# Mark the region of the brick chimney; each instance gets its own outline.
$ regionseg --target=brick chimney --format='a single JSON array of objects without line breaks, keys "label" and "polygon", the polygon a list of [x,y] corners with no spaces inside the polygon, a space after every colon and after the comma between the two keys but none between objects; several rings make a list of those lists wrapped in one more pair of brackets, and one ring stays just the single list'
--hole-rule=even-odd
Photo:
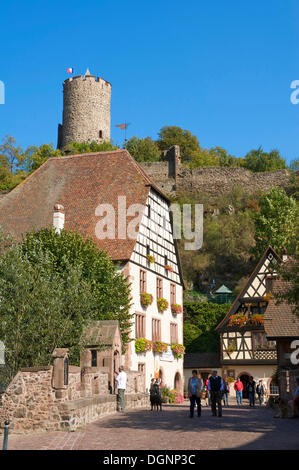
[{"label": "brick chimney", "polygon": [[53,218],[53,225],[56,233],[60,234],[61,231],[64,227],[65,218],[64,207],[62,204],[56,203],[54,207]]}]

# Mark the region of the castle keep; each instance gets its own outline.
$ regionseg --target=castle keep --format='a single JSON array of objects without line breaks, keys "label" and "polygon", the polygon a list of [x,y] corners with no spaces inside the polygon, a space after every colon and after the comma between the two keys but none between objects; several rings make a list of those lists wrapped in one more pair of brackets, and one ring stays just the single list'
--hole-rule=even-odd
[{"label": "castle keep", "polygon": [[84,76],[79,75],[65,80],[63,84],[63,123],[58,125],[58,141],[57,146],[59,149],[72,142],[90,142],[94,141],[100,143],[104,141],[110,141],[110,128],[111,124],[110,120],[111,110],[111,84],[103,79],[90,74],[88,68]]}]

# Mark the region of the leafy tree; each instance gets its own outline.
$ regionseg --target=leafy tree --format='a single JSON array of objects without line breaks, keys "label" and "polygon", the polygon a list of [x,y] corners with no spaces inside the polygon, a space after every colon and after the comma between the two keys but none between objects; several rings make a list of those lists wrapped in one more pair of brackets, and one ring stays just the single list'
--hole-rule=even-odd
[{"label": "leafy tree", "polygon": [[54,150],[53,144],[43,144],[39,147],[35,146],[31,146],[26,149],[25,154],[24,164],[25,164],[26,171],[30,173],[40,167],[47,159],[63,155],[59,149]]},{"label": "leafy tree", "polygon": [[160,150],[165,150],[169,149],[172,145],[179,145],[182,159],[182,161],[191,161],[193,152],[199,151],[200,147],[197,137],[189,131],[176,126],[163,126],[158,134],[159,137],[158,144]]},{"label": "leafy tree", "polygon": [[20,146],[16,146],[16,140],[11,136],[7,135],[3,138],[3,142],[0,146],[0,154],[6,159],[7,165],[11,173],[14,174],[22,165],[24,158],[23,150]]},{"label": "leafy tree", "polygon": [[259,149],[252,150],[246,154],[242,164],[243,167],[251,171],[256,172],[275,171],[273,170],[283,169],[287,168],[285,161],[281,156],[278,150],[274,149],[268,153],[263,151],[262,147],[257,148]]},{"label": "leafy tree", "polygon": [[110,142],[104,141],[103,143],[99,143],[94,141],[92,142],[72,142],[65,146],[62,150],[62,154],[65,155],[69,155],[85,153],[97,152],[101,152],[117,150],[119,147],[114,145]]},{"label": "leafy tree", "polygon": [[291,161],[289,166],[290,170],[295,171],[299,171],[299,159],[298,158]]},{"label": "leafy tree", "polygon": [[215,329],[218,324],[224,317],[228,311],[231,305],[229,304],[223,304],[219,305],[214,303],[198,302],[186,301],[188,302],[184,302],[184,344],[186,348],[186,352],[215,352],[219,351],[219,336]]},{"label": "leafy tree", "polygon": [[275,298],[278,303],[285,302],[288,304],[293,306],[293,310],[295,314],[299,317],[299,281],[298,283],[299,275],[299,263],[298,254],[290,259],[286,263],[282,263],[278,268],[279,278],[286,282],[286,291],[280,291],[275,293]]},{"label": "leafy tree", "polygon": [[52,228],[26,234],[21,244],[13,243],[1,236],[0,277],[0,338],[5,343],[7,360],[13,375],[19,367],[49,364],[54,347],[69,347],[74,362],[78,363],[80,349],[82,345],[82,330],[93,320],[119,319],[123,342],[127,343],[131,317],[129,310],[130,301],[128,284],[122,274],[117,271],[112,261],[103,251],[99,251],[92,241],[72,232],[62,231],[60,235],[56,234]]},{"label": "leafy tree", "polygon": [[288,196],[282,188],[272,188],[270,192],[262,196],[260,203],[260,212],[254,215],[255,227],[255,240],[256,244],[254,251],[257,257],[260,257],[269,244],[280,254],[284,247],[291,253],[296,252],[296,239],[298,232],[298,208],[296,202],[293,198]]},{"label": "leafy tree", "polygon": [[126,142],[124,146],[135,159],[139,162],[154,161],[159,161],[161,153],[159,149],[157,144],[149,137],[144,138],[140,139],[134,136]]}]

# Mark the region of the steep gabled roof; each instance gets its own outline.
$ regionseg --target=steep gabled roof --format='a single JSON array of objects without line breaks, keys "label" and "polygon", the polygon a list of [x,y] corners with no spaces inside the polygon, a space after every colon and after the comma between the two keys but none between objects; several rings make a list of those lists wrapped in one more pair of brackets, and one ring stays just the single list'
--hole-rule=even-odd
[{"label": "steep gabled roof", "polygon": [[278,279],[274,281],[273,290],[274,298],[271,299],[264,315],[264,324],[266,335],[269,339],[281,338],[288,337],[288,338],[293,337],[299,338],[299,319],[293,311],[295,306],[283,302],[279,304],[276,304],[275,293],[283,293],[292,285],[288,282]]},{"label": "steep gabled roof", "polygon": [[266,291],[266,276],[269,272],[270,267],[274,268],[276,263],[281,263],[281,259],[274,249],[270,245],[265,251],[248,279],[235,300],[228,313],[215,329],[218,330],[225,328],[228,323],[231,316],[236,313],[240,305],[245,301],[250,302],[261,299],[265,295]]},{"label": "steep gabled roof", "polygon": [[[9,232],[20,240],[22,235],[34,229],[36,230],[53,225],[53,210],[56,203],[63,204],[65,212],[65,229],[74,231],[90,237],[95,241],[99,248],[104,250],[116,261],[125,261],[130,259],[136,242],[135,239],[117,239],[118,215],[118,196],[126,196],[127,209],[131,204],[140,204],[145,206],[151,187],[169,203],[169,199],[149,177],[127,150],[118,150],[114,151],[89,153],[62,157],[50,158],[17,187],[0,199],[0,224],[5,232]],[[114,208],[115,214],[116,239],[98,239],[95,234],[95,230],[99,217],[94,214],[99,204],[109,204]],[[127,217],[127,226],[134,217]],[[181,267],[180,269],[181,279],[183,283]]]}]

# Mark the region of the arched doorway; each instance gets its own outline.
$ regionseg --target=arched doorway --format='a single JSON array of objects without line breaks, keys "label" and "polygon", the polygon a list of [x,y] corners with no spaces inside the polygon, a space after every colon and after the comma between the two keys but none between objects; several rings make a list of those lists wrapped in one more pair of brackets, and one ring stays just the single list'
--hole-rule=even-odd
[{"label": "arched doorway", "polygon": [[251,376],[247,373],[243,373],[239,375],[240,379],[243,384],[244,389],[243,390],[243,398],[249,398],[248,385],[250,377]]},{"label": "arched doorway", "polygon": [[175,388],[178,392],[182,393],[182,381],[181,374],[178,372],[176,372],[174,379],[174,390]]}]

